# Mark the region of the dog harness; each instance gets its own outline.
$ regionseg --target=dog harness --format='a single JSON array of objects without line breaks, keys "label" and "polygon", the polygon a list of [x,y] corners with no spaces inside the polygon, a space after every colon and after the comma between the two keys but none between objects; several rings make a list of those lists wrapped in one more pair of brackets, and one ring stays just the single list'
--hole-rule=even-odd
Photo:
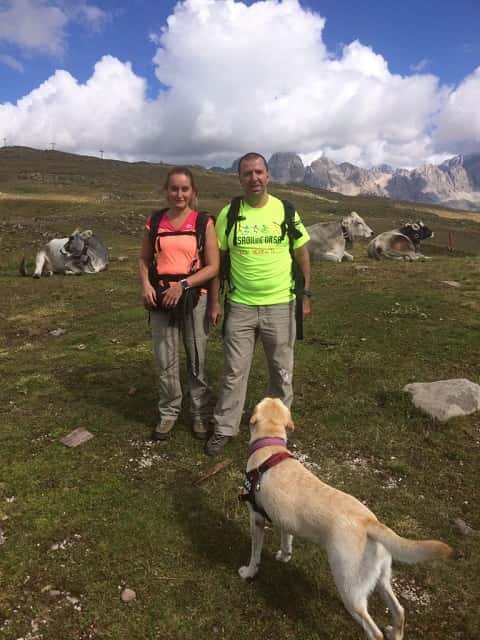
[{"label": "dog harness", "polygon": [[[249,502],[255,512],[259,513],[270,522],[272,522],[265,510],[255,502],[255,493],[259,491],[261,486],[261,480],[264,473],[286,459],[295,457],[289,452],[283,451],[273,454],[258,467],[246,472],[246,478],[243,485],[243,491],[239,496],[239,500]],[[262,438],[255,441],[249,446],[248,457],[257,450],[267,446],[282,446],[286,448],[286,441],[281,438],[272,437],[268,438]]]}]

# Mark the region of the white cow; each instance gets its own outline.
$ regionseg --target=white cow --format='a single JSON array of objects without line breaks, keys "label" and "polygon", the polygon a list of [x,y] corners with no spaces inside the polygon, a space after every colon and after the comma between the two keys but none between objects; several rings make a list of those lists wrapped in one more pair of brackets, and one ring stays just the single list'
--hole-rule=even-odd
[{"label": "white cow", "polygon": [[419,250],[421,241],[430,238],[435,237],[433,231],[426,226],[423,222],[419,221],[414,223],[408,222],[400,228],[378,234],[369,244],[367,250],[369,257],[379,260],[383,257],[393,259],[401,259],[411,261],[421,259],[428,259]]},{"label": "white cow", "polygon": [[[81,231],[77,228],[70,237],[55,239],[50,240],[36,255],[35,266],[33,277],[40,278],[42,274],[50,276],[56,273],[67,275],[80,275],[84,273],[96,273],[107,269],[109,260],[107,249],[91,230]],[[24,256],[20,266],[20,275],[28,276]]]},{"label": "white cow", "polygon": [[353,261],[353,256],[346,251],[346,247],[353,245],[353,238],[370,238],[374,232],[356,212],[352,212],[346,216],[339,222],[323,222],[315,224],[307,228],[310,238],[307,246],[312,260],[325,260],[337,262],[344,260]]}]

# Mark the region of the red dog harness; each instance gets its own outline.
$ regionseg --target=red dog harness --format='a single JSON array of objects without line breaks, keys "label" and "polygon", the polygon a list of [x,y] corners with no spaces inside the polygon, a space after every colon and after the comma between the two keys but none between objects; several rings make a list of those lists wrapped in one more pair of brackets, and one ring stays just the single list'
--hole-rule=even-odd
[{"label": "red dog harness", "polygon": [[[258,467],[247,472],[243,487],[243,491],[239,497],[240,500],[249,502],[254,510],[271,522],[270,518],[263,508],[256,503],[255,497],[255,493],[260,490],[261,480],[264,473],[284,460],[290,458],[294,457],[289,451],[284,451],[273,454]],[[253,442],[249,448],[249,457],[254,452],[261,448],[268,446],[281,446],[286,447],[286,441],[281,438],[275,438],[262,438]]]}]

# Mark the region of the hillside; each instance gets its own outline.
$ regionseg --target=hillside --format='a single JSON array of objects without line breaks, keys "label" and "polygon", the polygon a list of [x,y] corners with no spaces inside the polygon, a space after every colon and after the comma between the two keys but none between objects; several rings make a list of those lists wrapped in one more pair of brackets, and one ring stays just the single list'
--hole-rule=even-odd
[{"label": "hillside", "polygon": [[[68,219],[78,217],[78,223],[93,225],[102,231],[109,213],[114,214],[124,231],[134,232],[138,227],[139,220],[162,201],[162,188],[169,166],[142,162],[132,163],[82,156],[49,150],[43,151],[19,147],[0,147],[0,221],[5,219],[3,213],[7,210],[20,218],[45,217],[48,233],[69,233]],[[435,229],[435,237],[431,242],[435,251],[445,250],[450,232],[456,250],[476,254],[480,251],[480,218],[477,214],[439,207],[366,196],[347,196],[303,185],[272,183],[270,192],[293,201],[307,224],[338,218],[355,209],[377,233],[395,227],[408,220],[422,219]],[[239,192],[237,176],[194,167],[200,190],[200,201],[203,208],[215,213],[234,195]],[[39,210],[39,199],[49,202],[48,210]]]},{"label": "hillside", "polygon": [[[149,321],[141,304],[137,262],[145,215],[160,203],[166,165],[116,162],[32,149],[0,149],[0,383],[0,639],[5,640],[249,640],[253,637],[287,640],[361,640],[363,632],[343,609],[324,554],[317,546],[296,539],[291,563],[275,562],[279,533],[267,527],[262,568],[254,582],[241,582],[237,572],[250,555],[248,515],[238,496],[244,477],[250,411],[265,393],[267,370],[259,348],[253,360],[241,433],[228,446],[218,468],[192,436],[187,401],[170,441],[155,444],[149,437],[158,415]],[[393,585],[406,612],[406,637],[427,640],[474,640],[478,639],[480,583],[480,489],[478,479],[480,412],[439,424],[416,409],[402,390],[407,383],[464,377],[479,384],[480,286],[480,225],[461,213],[375,198],[346,197],[301,186],[272,184],[272,191],[295,202],[307,222],[337,219],[354,208],[377,230],[395,226],[402,220],[422,218],[436,231],[435,240],[423,248],[433,259],[425,262],[375,261],[366,256],[366,243],[354,243],[354,263],[315,263],[312,270],[313,313],[304,325],[305,339],[296,343],[293,416],[295,427],[288,445],[313,473],[368,505],[386,525],[408,538],[439,538],[455,548],[456,560],[418,565],[393,564]],[[67,234],[77,226],[93,229],[108,245],[111,259],[108,271],[88,276],[19,277],[18,266],[23,253],[31,264],[36,250],[49,236]],[[215,212],[239,189],[236,178],[195,167],[203,207]],[[214,393],[218,393],[223,357],[221,326],[211,329],[208,350],[208,374]],[[75,429],[86,429],[94,437],[77,448],[68,448],[60,441]],[[371,612],[382,628],[388,622],[384,605],[372,595]],[[134,590],[137,598],[127,604],[119,598],[124,586]],[[449,232],[456,241],[453,254],[445,249]]]}]

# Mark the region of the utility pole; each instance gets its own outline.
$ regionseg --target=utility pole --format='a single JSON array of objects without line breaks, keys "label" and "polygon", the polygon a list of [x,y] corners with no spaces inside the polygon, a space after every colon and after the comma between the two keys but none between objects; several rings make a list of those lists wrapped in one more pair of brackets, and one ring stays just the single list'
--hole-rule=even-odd
[{"label": "utility pole", "polygon": [[101,155],[101,159],[103,160],[103,158],[104,150],[102,149],[99,151]]}]

